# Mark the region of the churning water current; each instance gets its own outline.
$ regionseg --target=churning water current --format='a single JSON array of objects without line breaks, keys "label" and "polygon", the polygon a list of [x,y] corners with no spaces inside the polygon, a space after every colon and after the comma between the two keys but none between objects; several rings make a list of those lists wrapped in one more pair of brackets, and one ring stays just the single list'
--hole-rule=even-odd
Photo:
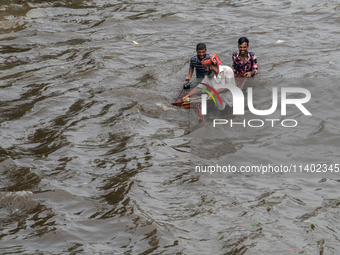
[{"label": "churning water current", "polygon": [[[0,7],[0,254],[248,254],[339,254],[340,223],[339,208],[340,202],[338,173],[312,172],[300,174],[218,173],[195,172],[195,166],[220,165],[245,166],[276,165],[304,167],[314,164],[326,164],[328,169],[339,164],[339,102],[338,97],[340,3],[334,0],[323,2],[313,0],[283,1],[274,0],[164,1],[80,1],[51,1],[37,0],[30,2],[2,0]],[[258,109],[268,109],[271,103],[273,87],[302,87],[311,91],[312,99],[305,106],[313,115],[306,116],[296,107],[289,108],[287,116],[274,115],[279,119],[296,119],[299,124],[293,128],[285,128],[279,125],[256,128],[226,125],[212,128],[212,118],[197,126],[195,111],[171,106],[171,101],[187,76],[190,57],[194,55],[197,42],[206,42],[208,54],[217,52],[224,65],[232,65],[231,54],[237,50],[237,39],[246,35],[250,41],[250,50],[257,55],[260,73],[247,84],[254,89],[254,101]],[[229,116],[227,120],[262,119],[246,110],[245,116]]]}]

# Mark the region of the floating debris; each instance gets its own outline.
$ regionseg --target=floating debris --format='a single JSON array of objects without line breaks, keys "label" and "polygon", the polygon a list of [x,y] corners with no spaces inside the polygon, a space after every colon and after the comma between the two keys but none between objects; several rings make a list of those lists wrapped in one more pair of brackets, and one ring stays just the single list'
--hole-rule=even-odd
[{"label": "floating debris", "polygon": [[277,44],[286,42],[283,40],[278,40],[276,43]]},{"label": "floating debris", "polygon": [[256,222],[249,224],[252,225],[252,226],[262,224],[259,222]]},{"label": "floating debris", "polygon": [[138,45],[139,43],[135,41],[132,42]]}]

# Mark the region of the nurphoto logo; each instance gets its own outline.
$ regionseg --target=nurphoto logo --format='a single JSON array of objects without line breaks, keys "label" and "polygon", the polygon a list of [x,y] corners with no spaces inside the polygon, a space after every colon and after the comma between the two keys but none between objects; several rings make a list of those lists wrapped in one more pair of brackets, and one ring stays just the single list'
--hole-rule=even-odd
[{"label": "nurphoto logo", "polygon": [[[312,115],[305,107],[303,104],[307,103],[311,98],[311,94],[309,90],[303,88],[291,87],[282,87],[281,90],[281,115],[286,116],[287,114],[287,105],[294,105],[305,115]],[[231,85],[227,84],[216,84],[216,89],[223,88],[228,88],[232,95],[233,103],[233,115],[244,115],[245,105],[245,98],[244,94],[241,89],[236,86]],[[256,115],[261,116],[269,115],[275,112],[278,106],[278,88],[273,87],[272,94],[272,104],[270,109],[262,110],[255,109],[253,102],[253,90],[250,86],[247,90],[247,99],[248,107],[250,112]],[[207,94],[211,97],[216,105],[217,105],[216,101],[211,92],[205,89],[200,89],[208,93],[201,95],[201,109],[202,115],[207,115]],[[264,125],[264,121],[259,119],[253,119],[248,121],[248,126],[253,127],[261,127]],[[282,126],[287,127],[294,127],[297,125],[297,121],[292,119],[288,119],[281,122]],[[287,93],[298,93],[303,94],[306,96],[302,98],[287,98]],[[219,100],[220,103],[222,104],[220,96],[215,89],[205,83],[201,83],[204,85],[212,91],[213,91]],[[216,124],[226,124],[230,121],[222,119],[214,119],[213,126],[215,127]],[[279,119],[267,119],[265,120],[271,122],[273,127],[275,121],[279,121]],[[242,122],[238,122],[237,124],[241,124],[245,127],[246,121]],[[290,122],[294,122],[294,125],[288,125],[284,123]],[[258,121],[259,125],[250,124]],[[232,127],[232,121],[231,124]]]}]

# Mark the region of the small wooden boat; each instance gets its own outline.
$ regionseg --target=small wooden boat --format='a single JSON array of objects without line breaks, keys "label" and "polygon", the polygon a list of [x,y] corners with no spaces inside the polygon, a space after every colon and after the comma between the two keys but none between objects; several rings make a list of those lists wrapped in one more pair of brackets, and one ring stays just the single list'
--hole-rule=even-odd
[{"label": "small wooden boat", "polygon": [[[171,104],[176,106],[180,106],[186,108],[194,108],[197,110],[199,121],[200,122],[205,119],[201,113],[201,93],[198,94],[190,97],[190,101],[182,101],[182,98],[187,95],[190,91],[190,86],[183,86],[176,95],[173,100]],[[245,86],[247,79],[248,78],[243,77],[235,76],[235,80],[236,86],[237,86],[242,89],[243,92],[245,92],[246,86]],[[221,110],[221,116],[233,114],[232,113],[232,109],[233,108],[228,105],[227,104],[225,108],[222,112]],[[208,109],[215,106],[215,105],[212,98],[208,98],[207,103],[207,105]]]}]

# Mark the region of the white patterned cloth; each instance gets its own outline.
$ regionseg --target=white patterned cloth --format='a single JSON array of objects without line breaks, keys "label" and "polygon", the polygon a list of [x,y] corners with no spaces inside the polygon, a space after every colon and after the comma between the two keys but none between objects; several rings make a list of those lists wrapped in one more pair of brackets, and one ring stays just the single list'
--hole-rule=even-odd
[{"label": "white patterned cloth", "polygon": [[[219,65],[219,72],[217,76],[216,75],[212,78],[210,78],[206,75],[202,82],[207,84],[211,86],[216,90],[217,90],[224,87],[224,85],[235,86],[236,86],[234,77],[234,73],[232,69],[228,66]],[[219,93],[222,102],[222,106],[219,101],[216,97],[215,97],[218,107],[219,110],[224,110],[227,103],[231,108],[233,105],[233,98],[231,93],[228,89],[228,91],[223,93]],[[207,88],[203,84],[199,84],[197,87],[206,89]]]}]

